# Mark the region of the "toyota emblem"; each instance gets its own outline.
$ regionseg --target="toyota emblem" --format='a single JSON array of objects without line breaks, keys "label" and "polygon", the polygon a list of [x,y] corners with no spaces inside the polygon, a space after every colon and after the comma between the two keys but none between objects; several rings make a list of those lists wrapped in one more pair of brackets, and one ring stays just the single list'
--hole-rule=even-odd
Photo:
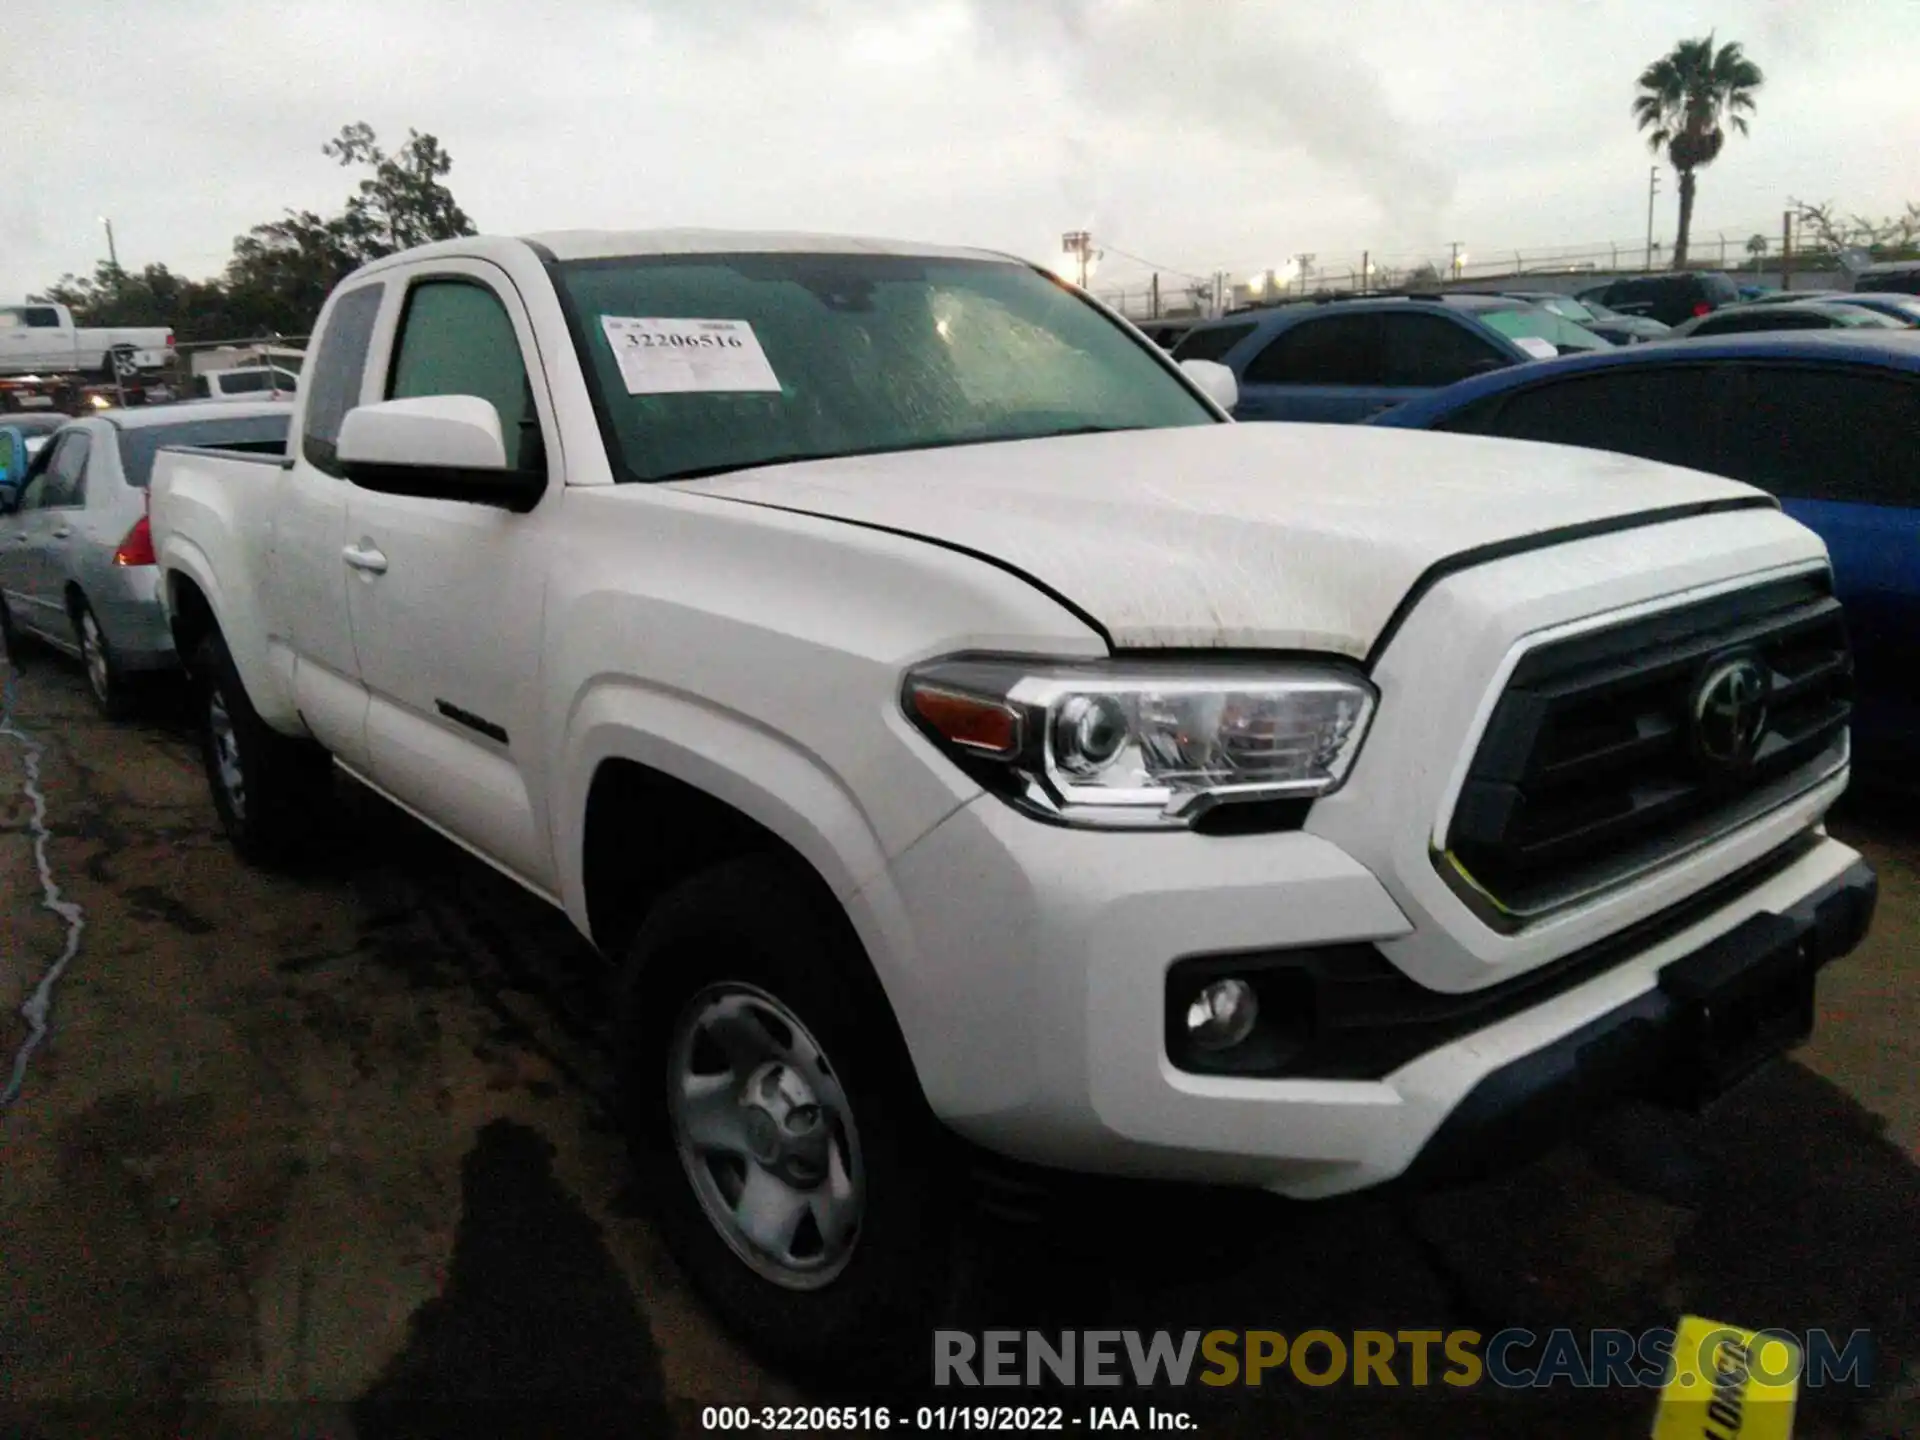
[{"label": "toyota emblem", "polygon": [[1770,672],[1754,655],[1744,654],[1719,659],[1711,664],[1693,692],[1691,721],[1693,746],[1700,758],[1715,769],[1736,771],[1752,763],[1767,725],[1771,682]]}]

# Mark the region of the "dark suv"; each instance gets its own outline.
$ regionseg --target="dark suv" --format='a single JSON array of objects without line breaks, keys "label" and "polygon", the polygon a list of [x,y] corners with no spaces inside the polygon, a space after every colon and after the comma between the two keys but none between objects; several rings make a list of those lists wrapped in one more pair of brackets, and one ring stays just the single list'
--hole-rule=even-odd
[{"label": "dark suv", "polygon": [[1740,300],[1738,285],[1724,273],[1717,272],[1673,272],[1616,279],[1606,285],[1582,292],[1578,298],[1595,301],[1625,315],[1647,316],[1672,327]]}]

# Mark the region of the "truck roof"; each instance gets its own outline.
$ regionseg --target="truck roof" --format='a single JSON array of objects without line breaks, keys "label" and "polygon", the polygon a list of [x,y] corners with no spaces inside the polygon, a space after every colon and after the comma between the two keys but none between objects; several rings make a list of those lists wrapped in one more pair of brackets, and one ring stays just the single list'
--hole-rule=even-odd
[{"label": "truck roof", "polygon": [[521,237],[525,242],[545,249],[560,261],[636,256],[717,253],[860,253],[947,258],[973,258],[1019,263],[1005,254],[985,250],[887,239],[801,232],[752,231],[677,228],[653,230],[570,230],[538,233]]}]

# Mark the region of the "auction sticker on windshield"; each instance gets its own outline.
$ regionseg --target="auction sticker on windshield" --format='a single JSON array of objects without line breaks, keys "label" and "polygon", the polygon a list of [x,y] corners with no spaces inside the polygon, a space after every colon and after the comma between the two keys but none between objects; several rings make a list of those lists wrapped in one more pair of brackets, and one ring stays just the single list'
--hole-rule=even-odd
[{"label": "auction sticker on windshield", "polygon": [[601,324],[614,353],[629,395],[716,392],[779,392],[782,387],[749,321],[730,319],[638,318],[601,316]]}]

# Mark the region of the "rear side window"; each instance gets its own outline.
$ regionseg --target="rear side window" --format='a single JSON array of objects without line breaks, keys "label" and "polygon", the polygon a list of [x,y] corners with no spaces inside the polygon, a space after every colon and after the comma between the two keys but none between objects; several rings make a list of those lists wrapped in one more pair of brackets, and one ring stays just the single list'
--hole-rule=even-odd
[{"label": "rear side window", "polygon": [[1383,338],[1377,315],[1340,315],[1307,319],[1282,332],[1246,366],[1244,381],[1250,384],[1346,386],[1377,386],[1384,383]]},{"label": "rear side window", "polygon": [[259,370],[235,370],[221,377],[220,386],[222,394],[234,394],[264,392],[270,388],[268,374]]},{"label": "rear side window", "polygon": [[1172,355],[1175,360],[1194,359],[1217,362],[1232,348],[1254,331],[1255,325],[1250,323],[1192,331],[1173,348]]},{"label": "rear side window", "polygon": [[1786,498],[1908,508],[1920,507],[1920,476],[1912,460],[1920,444],[1920,381],[1847,369],[1743,367],[1737,378],[1738,425],[1729,426],[1725,441],[1727,473]]},{"label": "rear side window", "polygon": [[41,504],[46,508],[72,507],[84,505],[86,492],[85,474],[91,447],[91,438],[85,430],[71,430],[60,436],[54,453],[46,468],[46,483]]},{"label": "rear side window", "polygon": [[1438,315],[1413,313],[1377,316],[1384,336],[1384,356],[1381,383],[1388,386],[1435,388],[1508,364],[1508,359],[1490,343],[1459,323]]},{"label": "rear side window", "polygon": [[317,351],[309,386],[301,450],[308,463],[331,475],[340,475],[336,457],[338,435],[347,411],[359,403],[372,333],[385,286],[377,283],[356,288],[338,298]]},{"label": "rear side window", "polygon": [[1672,367],[1640,365],[1537,385],[1504,397],[1500,403],[1458,415],[1440,428],[1612,451],[1720,474],[1722,469],[1714,439],[1721,396],[1728,382],[1723,373],[1704,367]]},{"label": "rear side window", "polygon": [[528,377],[512,320],[498,296],[481,284],[464,280],[433,280],[416,284],[410,291],[387,390],[389,399],[452,395],[476,396],[494,404],[510,459],[519,451],[519,468],[538,468],[539,433]]}]

